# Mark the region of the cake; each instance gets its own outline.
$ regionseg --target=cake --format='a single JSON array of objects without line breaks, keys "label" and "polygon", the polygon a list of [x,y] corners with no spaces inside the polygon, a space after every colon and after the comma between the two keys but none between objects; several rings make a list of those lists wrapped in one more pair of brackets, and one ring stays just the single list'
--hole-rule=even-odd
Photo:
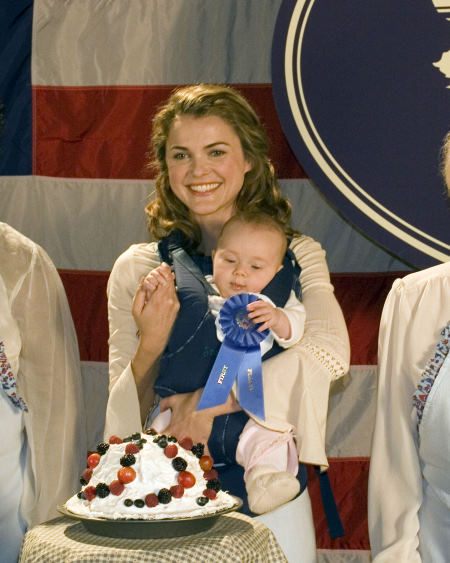
[{"label": "cake", "polygon": [[211,514],[237,506],[239,500],[220,489],[221,485],[211,457],[204,454],[204,444],[194,444],[189,437],[179,442],[174,437],[158,434],[153,430],[147,430],[144,434],[136,433],[123,439],[113,436],[106,442],[99,444],[96,452],[91,453],[87,459],[87,466],[80,479],[82,485],[81,490],[66,502],[65,507],[69,512],[82,517],[98,517],[110,519],[153,519],[184,518]]}]

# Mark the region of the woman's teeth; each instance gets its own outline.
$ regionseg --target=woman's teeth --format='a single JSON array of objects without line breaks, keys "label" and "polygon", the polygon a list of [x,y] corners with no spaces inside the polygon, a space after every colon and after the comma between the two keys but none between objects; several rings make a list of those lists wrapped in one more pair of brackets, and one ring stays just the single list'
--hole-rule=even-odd
[{"label": "woman's teeth", "polygon": [[219,185],[219,183],[213,183],[215,184],[211,184],[191,185],[189,186],[192,191],[199,192],[205,192],[210,191],[216,189]]}]

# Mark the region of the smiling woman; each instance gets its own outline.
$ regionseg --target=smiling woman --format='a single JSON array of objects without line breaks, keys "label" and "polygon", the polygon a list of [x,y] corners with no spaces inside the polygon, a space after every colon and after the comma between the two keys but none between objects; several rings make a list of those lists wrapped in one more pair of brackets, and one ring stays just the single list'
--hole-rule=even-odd
[{"label": "smiling woman", "polygon": [[[124,436],[140,430],[159,401],[160,410],[171,412],[166,418],[164,432],[181,440],[188,437],[209,449],[224,487],[244,500],[243,510],[248,510],[243,468],[236,464],[237,444],[249,418],[232,392],[223,404],[201,410],[197,407],[220,344],[217,339],[214,319],[208,311],[208,284],[204,276],[212,274],[212,256],[224,223],[237,214],[248,212],[269,216],[290,246],[281,269],[278,255],[273,269],[274,279],[262,288],[278,307],[285,307],[298,285],[298,261],[306,319],[303,338],[288,350],[274,349],[274,357],[264,361],[262,369],[265,401],[265,427],[282,439],[278,451],[282,464],[259,476],[266,485],[277,471],[296,483],[292,490],[298,491],[300,484],[292,475],[297,473],[299,460],[327,467],[324,442],[329,387],[332,380],[347,373],[349,358],[348,336],[341,310],[334,296],[323,251],[318,243],[306,236],[296,234],[290,226],[291,205],[280,191],[268,151],[267,136],[254,110],[235,89],[219,85],[200,84],[175,90],[153,120],[152,144],[157,172],[155,199],[146,207],[149,232],[159,243],[134,244],[118,258],[112,270],[108,287],[110,334],[110,389],[104,437],[115,434]],[[315,561],[315,542],[309,496],[303,484],[300,496],[278,509],[258,517],[273,529],[290,560]],[[262,441],[252,439],[241,445],[240,458],[246,470],[261,452]],[[253,272],[254,258],[268,260],[268,252],[259,250],[258,241],[251,248],[246,243],[245,254],[252,258],[243,273]],[[260,512],[270,511],[296,495],[270,495]],[[172,271],[161,261],[173,263],[176,279],[174,284]],[[292,452],[295,468],[286,469]],[[238,245],[251,239],[242,232]],[[254,309],[250,314],[262,317],[267,313]],[[261,270],[262,262],[257,262],[255,271]]]},{"label": "smiling woman", "polygon": [[203,235],[199,250],[209,254],[213,248],[205,248],[205,234],[211,229],[217,231],[233,215],[236,198],[242,187],[245,175],[251,168],[250,163],[245,159],[239,138],[230,126],[222,119],[215,115],[200,117],[185,115],[175,117],[168,136],[166,160],[170,186],[175,195],[190,211],[192,219],[199,224]]}]

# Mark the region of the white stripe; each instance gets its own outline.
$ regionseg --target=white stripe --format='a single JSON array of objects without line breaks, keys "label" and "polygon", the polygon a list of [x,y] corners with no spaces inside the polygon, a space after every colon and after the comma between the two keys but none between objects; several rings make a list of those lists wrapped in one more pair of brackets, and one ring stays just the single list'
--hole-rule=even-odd
[{"label": "white stripe", "polygon": [[90,362],[82,361],[81,366],[86,412],[86,424],[88,441],[87,446],[88,451],[95,450],[98,444],[103,441],[103,433],[108,393],[108,364],[103,362]]},{"label": "white stripe", "polygon": [[[349,374],[333,384],[330,395],[329,411],[328,415],[326,448],[328,457],[342,458],[347,457],[369,457],[372,433],[374,424],[376,389],[376,366],[352,366]],[[92,450],[102,438],[105,412],[108,393],[108,366],[106,362],[85,362],[81,362],[86,405],[88,434],[90,441],[89,446]]]},{"label": "white stripe", "polygon": [[271,82],[270,69],[271,42],[276,18],[281,0],[97,0],[72,0],[66,3],[59,0],[35,0],[32,65],[32,84],[37,85],[75,86],[110,85],[150,85],[179,84],[197,82],[260,83]]},{"label": "white stripe", "polygon": [[369,563],[371,560],[371,555],[369,550],[360,550],[328,549],[318,549],[317,554],[318,558],[317,563]]},{"label": "white stripe", "polygon": [[144,208],[154,184],[148,181],[137,181],[61,179],[36,176],[26,177],[0,177],[1,220],[9,224],[42,246],[48,253],[57,267],[63,269],[110,270],[117,256],[133,243],[148,240]]},{"label": "white stripe", "polygon": [[371,443],[375,419],[377,375],[377,366],[351,366],[350,373],[333,383],[330,393],[327,426],[326,446],[327,456],[340,458],[347,457],[370,457]]},{"label": "white stripe", "polygon": [[[131,244],[149,240],[144,209],[154,185],[152,181],[63,179],[38,176],[0,177],[0,220],[6,222],[42,246],[48,253],[58,268],[67,269],[110,270],[116,258]],[[340,217],[313,186],[309,180],[304,179],[280,181],[281,189],[293,204],[293,223],[294,227],[320,241],[326,250],[330,270],[336,272],[351,272],[405,270],[406,266],[367,240]]]}]

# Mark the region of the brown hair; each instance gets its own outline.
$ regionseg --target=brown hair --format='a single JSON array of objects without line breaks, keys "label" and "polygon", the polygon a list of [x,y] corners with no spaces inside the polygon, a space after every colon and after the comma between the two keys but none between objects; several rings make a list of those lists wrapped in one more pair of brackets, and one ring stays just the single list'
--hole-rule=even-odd
[{"label": "brown hair", "polygon": [[169,132],[175,117],[182,115],[201,117],[214,115],[221,118],[231,126],[240,139],[244,157],[252,166],[245,176],[243,186],[236,199],[236,210],[253,209],[273,215],[283,227],[286,234],[290,236],[295,232],[290,226],[291,208],[290,202],[282,195],[268,153],[268,139],[257,115],[246,99],[236,90],[227,86],[215,84],[197,84],[176,89],[154,117],[151,141],[154,159],[149,165],[157,169],[156,188],[156,198],[147,205],[148,229],[152,236],[159,239],[179,228],[196,247],[201,243],[201,233],[199,227],[192,219],[188,208],[178,199],[170,188],[166,158],[166,145]]},{"label": "brown hair", "polygon": [[227,221],[223,226],[220,233],[217,245],[217,249],[221,247],[221,242],[229,229],[238,223],[242,223],[246,225],[251,225],[267,229],[277,233],[281,236],[283,241],[282,252],[280,258],[280,263],[282,263],[287,247],[287,239],[284,226],[277,221],[273,216],[266,213],[255,211],[244,211],[242,212],[238,212]]}]

